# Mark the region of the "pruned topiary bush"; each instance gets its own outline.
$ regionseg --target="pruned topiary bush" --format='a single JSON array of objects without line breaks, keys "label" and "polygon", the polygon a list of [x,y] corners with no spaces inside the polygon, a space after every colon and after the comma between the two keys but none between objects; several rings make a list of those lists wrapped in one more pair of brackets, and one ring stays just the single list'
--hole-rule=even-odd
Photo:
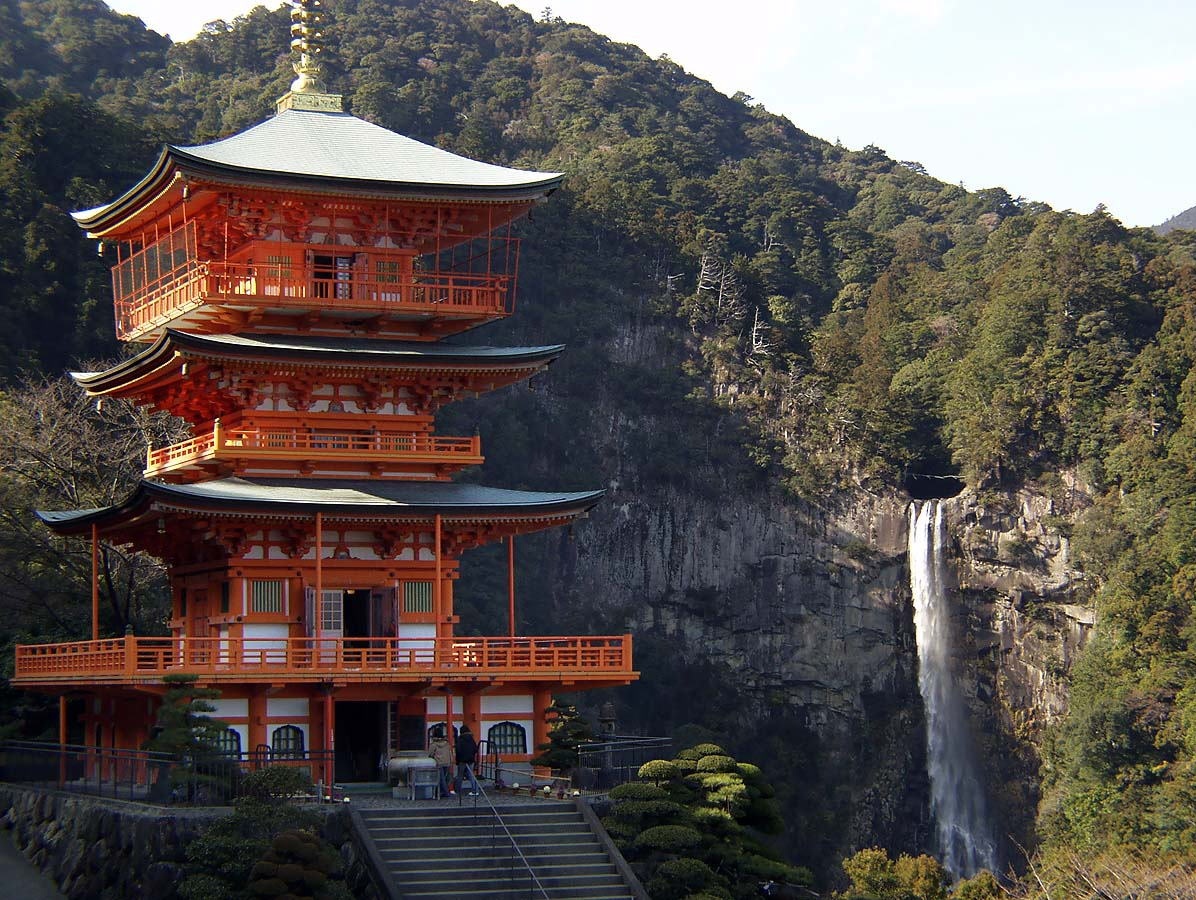
[{"label": "pruned topiary bush", "polygon": [[681,854],[698,847],[702,841],[701,833],[692,828],[680,825],[661,825],[648,828],[640,833],[633,842],[633,846],[638,849],[666,853]]},{"label": "pruned topiary bush", "polygon": [[665,760],[650,760],[642,765],[637,772],[637,776],[642,780],[658,783],[671,780],[678,777],[680,773],[676,763]]},{"label": "pruned topiary bush", "polygon": [[691,900],[701,897],[735,900],[757,896],[759,882],[770,879],[797,884],[810,884],[809,871],[790,866],[776,858],[772,850],[758,840],[757,832],[774,833],[783,827],[772,789],[757,766],[739,763],[716,744],[706,743],[679,752],[673,760],[652,760],[639,768],[640,782],[623,785],[611,791],[613,809],[603,822],[655,900]]},{"label": "pruned topiary bush", "polygon": [[657,784],[644,782],[630,782],[616,786],[609,793],[610,799],[615,801],[628,800],[663,800],[668,798],[668,792]]}]

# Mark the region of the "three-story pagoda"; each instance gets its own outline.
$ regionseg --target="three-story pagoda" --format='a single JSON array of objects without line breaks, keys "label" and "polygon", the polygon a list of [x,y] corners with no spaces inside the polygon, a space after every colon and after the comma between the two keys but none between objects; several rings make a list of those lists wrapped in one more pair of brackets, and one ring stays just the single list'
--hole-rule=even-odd
[{"label": "three-story pagoda", "polygon": [[[429,731],[464,723],[503,760],[527,760],[547,735],[545,713],[554,693],[625,684],[634,679],[630,636],[517,636],[513,572],[509,580],[507,635],[459,638],[453,596],[462,553],[483,544],[505,540],[511,566],[515,536],[574,522],[598,502],[602,492],[523,492],[453,482],[453,474],[483,461],[479,438],[437,435],[434,414],[443,403],[521,381],[548,366],[564,348],[448,345],[439,339],[512,314],[519,250],[510,226],[560,185],[562,175],[487,165],[414,141],[342,112],[340,97],[322,91],[312,46],[301,39],[298,77],[272,118],[237,135],[202,146],[166,147],[142,181],[106,206],[74,214],[88,234],[118,249],[113,275],[117,335],[145,347],[108,371],[75,375],[90,397],[122,397],[185,419],[193,434],[177,445],[149,448],[143,482],[117,507],[38,514],[56,533],[135,547],[165,560],[172,592],[170,637],[99,636],[94,572],[92,641],[17,647],[14,685],[59,694],[65,743],[67,697],[81,698],[88,742],[104,748],[138,748],[150,733],[166,674],[189,673],[221,693],[214,716],[228,723],[227,751],[265,750],[282,758],[335,749],[335,768],[318,773],[330,781],[373,780],[388,752],[424,748]],[[304,0],[294,13],[301,27],[313,14]]]}]

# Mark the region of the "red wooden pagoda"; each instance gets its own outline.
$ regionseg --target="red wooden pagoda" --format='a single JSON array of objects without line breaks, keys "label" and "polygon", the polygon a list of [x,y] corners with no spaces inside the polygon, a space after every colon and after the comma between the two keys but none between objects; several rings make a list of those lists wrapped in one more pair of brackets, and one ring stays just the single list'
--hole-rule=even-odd
[{"label": "red wooden pagoda", "polygon": [[[113,203],[75,215],[90,235],[119,248],[113,278],[118,336],[148,346],[108,371],[75,375],[90,397],[123,397],[187,420],[194,436],[174,446],[149,448],[144,480],[123,504],[103,509],[40,513],[55,532],[140,548],[166,561],[173,598],[169,637],[100,636],[94,583],[92,641],[17,647],[14,685],[59,694],[65,740],[67,697],[84,698],[88,739],[99,747],[138,748],[149,735],[165,674],[188,673],[221,692],[214,716],[228,723],[229,751],[267,748],[283,757],[335,748],[336,770],[319,773],[328,780],[374,780],[379,758],[399,749],[423,749],[429,730],[462,722],[505,759],[526,759],[546,737],[545,711],[553,693],[625,684],[634,679],[630,636],[517,636],[513,571],[509,579],[509,633],[491,637],[457,637],[453,598],[462,553],[487,542],[505,541],[511,566],[515,536],[573,522],[598,502],[602,493],[533,493],[454,483],[453,474],[483,462],[479,438],[436,435],[434,413],[445,402],[519,382],[552,363],[561,346],[506,348],[448,345],[438,339],[512,314],[518,249],[510,225],[558,187],[562,176],[482,164],[408,139],[342,112],[339,96],[323,93],[309,47],[301,38],[297,79],[271,119],[234,136],[202,146],[165,148],[149,174]],[[302,32],[312,13],[306,0],[294,12]]]}]

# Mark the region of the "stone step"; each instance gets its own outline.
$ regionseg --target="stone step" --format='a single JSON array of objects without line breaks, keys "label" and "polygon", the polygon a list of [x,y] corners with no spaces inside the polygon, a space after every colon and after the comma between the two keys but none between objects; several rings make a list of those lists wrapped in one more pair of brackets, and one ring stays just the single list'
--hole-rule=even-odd
[{"label": "stone step", "polygon": [[[601,876],[617,878],[617,870],[604,855],[596,854],[594,858],[586,861],[563,861],[542,863],[529,859],[542,883],[549,879],[557,883],[568,883],[569,879]],[[404,884],[440,881],[447,873],[456,872],[456,864],[447,862],[432,868],[396,868],[394,872],[401,872]],[[468,867],[468,874],[472,877],[497,878],[508,877],[513,871],[522,872],[524,867],[517,861],[513,866],[509,859],[488,861],[486,865],[473,865]]]}]

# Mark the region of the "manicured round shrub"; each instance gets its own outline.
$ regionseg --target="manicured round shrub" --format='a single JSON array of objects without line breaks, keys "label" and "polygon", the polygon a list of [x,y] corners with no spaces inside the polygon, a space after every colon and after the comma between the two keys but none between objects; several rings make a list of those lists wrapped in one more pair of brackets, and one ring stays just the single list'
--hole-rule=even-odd
[{"label": "manicured round shrub", "polygon": [[666,861],[660,865],[646,886],[653,900],[683,900],[696,891],[701,891],[716,880],[715,873],[702,861],[690,857]]},{"label": "manicured round shrub", "polygon": [[617,818],[637,821],[647,819],[674,821],[684,816],[686,810],[680,804],[666,800],[652,800],[648,801],[626,800],[616,804],[612,812],[613,816]]},{"label": "manicured round shrub", "polygon": [[719,746],[713,743],[700,743],[691,749],[698,754],[698,758],[706,756],[715,755],[724,756],[728,755],[726,750]]},{"label": "manicured round shrub", "polygon": [[737,763],[732,757],[724,755],[708,754],[697,760],[696,770],[701,773],[737,773]]},{"label": "manicured round shrub", "polygon": [[639,778],[646,781],[655,782],[667,781],[678,777],[680,773],[675,763],[665,760],[650,760],[642,765],[637,772]]},{"label": "manicured round shrub", "polygon": [[641,782],[629,782],[617,786],[609,792],[609,797],[614,801],[633,800],[660,800],[667,799],[668,795],[664,789],[653,783]]},{"label": "manicured round shrub", "polygon": [[701,834],[693,828],[677,825],[661,825],[646,829],[635,839],[634,846],[638,849],[678,854],[684,853],[700,845],[702,840]]}]

